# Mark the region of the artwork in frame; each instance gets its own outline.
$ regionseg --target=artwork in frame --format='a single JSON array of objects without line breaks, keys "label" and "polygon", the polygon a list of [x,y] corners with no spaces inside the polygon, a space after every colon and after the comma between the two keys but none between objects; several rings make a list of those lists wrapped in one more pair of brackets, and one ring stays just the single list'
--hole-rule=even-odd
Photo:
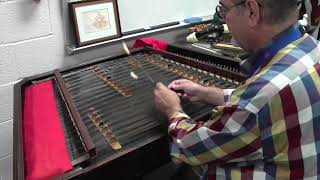
[{"label": "artwork in frame", "polygon": [[82,46],[92,44],[99,42],[116,38],[121,36],[120,24],[117,4],[117,0],[99,0],[97,1],[93,1],[77,3],[71,5],[74,21],[76,41],[77,46]]}]

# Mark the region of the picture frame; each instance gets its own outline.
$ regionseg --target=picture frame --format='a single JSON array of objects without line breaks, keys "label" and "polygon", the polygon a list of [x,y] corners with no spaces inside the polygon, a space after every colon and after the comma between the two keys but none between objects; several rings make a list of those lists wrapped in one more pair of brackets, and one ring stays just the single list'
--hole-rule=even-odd
[{"label": "picture frame", "polygon": [[96,43],[116,38],[120,37],[121,33],[119,15],[118,11],[117,0],[97,0],[95,1],[83,2],[71,4],[71,9],[74,25],[75,36],[76,42],[77,47]]}]

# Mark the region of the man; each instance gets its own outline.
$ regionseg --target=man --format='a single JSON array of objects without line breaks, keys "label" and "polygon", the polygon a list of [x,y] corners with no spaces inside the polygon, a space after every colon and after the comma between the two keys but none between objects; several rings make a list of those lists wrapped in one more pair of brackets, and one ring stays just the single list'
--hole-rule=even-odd
[{"label": "man", "polygon": [[[214,87],[204,87],[187,80],[176,80],[169,84],[169,88],[158,82],[155,90],[155,102],[158,109],[166,114],[170,120],[169,135],[172,140],[171,155],[191,165],[208,165],[208,172],[205,179],[242,179],[246,180],[275,179],[320,179],[320,79],[320,50],[318,46],[318,42],[307,34],[303,34],[296,25],[298,17],[298,9],[297,0],[221,0],[217,8],[218,12],[227,24],[233,36],[242,47],[252,54],[243,67],[248,77],[246,83],[234,90],[224,90]],[[188,98],[192,101],[206,101],[216,106],[216,112],[208,122],[195,122],[183,112],[178,95],[169,89],[183,90],[183,97]]]}]

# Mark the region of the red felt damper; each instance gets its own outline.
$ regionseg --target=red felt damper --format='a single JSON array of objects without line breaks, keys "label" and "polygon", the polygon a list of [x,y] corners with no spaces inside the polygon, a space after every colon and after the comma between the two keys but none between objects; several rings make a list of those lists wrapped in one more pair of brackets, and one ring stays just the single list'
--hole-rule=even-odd
[{"label": "red felt damper", "polygon": [[51,80],[30,86],[25,89],[24,116],[23,120],[24,142],[24,149],[25,171],[26,180],[48,180],[60,175],[72,169],[71,161],[67,150],[64,132],[57,109],[54,94],[53,83]]},{"label": "red felt damper", "polygon": [[141,39],[137,39],[134,44],[132,48],[137,48],[145,46],[148,46],[158,50],[166,51],[168,47],[168,43],[165,41],[163,41],[151,38],[139,38]]}]

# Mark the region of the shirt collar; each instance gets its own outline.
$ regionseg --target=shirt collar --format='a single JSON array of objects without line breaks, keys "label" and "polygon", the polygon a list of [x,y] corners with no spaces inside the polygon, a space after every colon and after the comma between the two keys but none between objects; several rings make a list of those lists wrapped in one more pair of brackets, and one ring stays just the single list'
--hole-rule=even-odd
[{"label": "shirt collar", "polygon": [[240,63],[240,71],[248,78],[260,71],[263,67],[267,65],[273,57],[276,54],[284,47],[302,37],[303,33],[299,30],[299,25],[295,24],[294,24],[271,39],[264,47],[260,49],[255,53],[251,55],[248,59]]}]

